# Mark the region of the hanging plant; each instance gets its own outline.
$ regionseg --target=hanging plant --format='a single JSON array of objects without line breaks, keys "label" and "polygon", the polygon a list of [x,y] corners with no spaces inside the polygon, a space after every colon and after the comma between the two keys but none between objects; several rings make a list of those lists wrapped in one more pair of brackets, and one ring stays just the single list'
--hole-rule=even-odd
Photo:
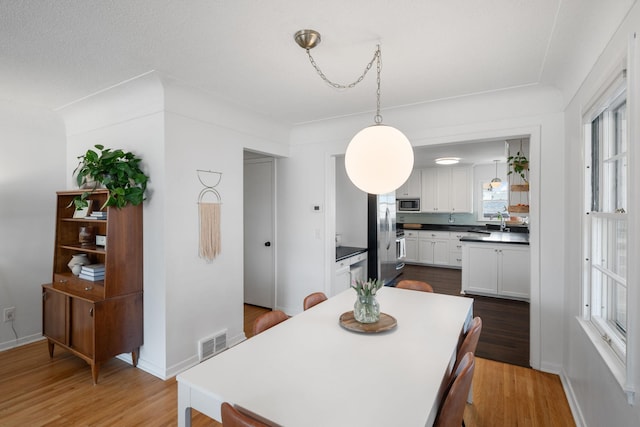
[{"label": "hanging plant", "polygon": [[519,150],[515,155],[509,156],[507,159],[508,167],[508,171],[507,175],[515,174],[520,176],[524,181],[524,182],[528,182],[527,176],[529,169],[529,161],[525,155]]},{"label": "hanging plant", "polygon": [[125,152],[120,149],[112,150],[100,145],[94,145],[99,152],[89,149],[85,154],[78,157],[80,162],[74,173],[79,187],[88,187],[92,189],[73,199],[77,210],[88,206],[87,199],[93,191],[101,185],[109,191],[109,197],[101,209],[107,206],[122,208],[128,204],[139,205],[145,200],[145,191],[149,178],[140,168],[141,159],[130,152]]}]

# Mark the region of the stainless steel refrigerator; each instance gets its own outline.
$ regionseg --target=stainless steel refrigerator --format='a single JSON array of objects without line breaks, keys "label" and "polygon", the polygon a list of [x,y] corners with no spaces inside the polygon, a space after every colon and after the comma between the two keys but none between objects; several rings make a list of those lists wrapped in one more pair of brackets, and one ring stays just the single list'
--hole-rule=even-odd
[{"label": "stainless steel refrigerator", "polygon": [[400,272],[397,268],[398,264],[396,241],[396,205],[395,192],[381,195],[368,194],[368,277],[379,279],[384,281],[385,286],[393,285]]}]

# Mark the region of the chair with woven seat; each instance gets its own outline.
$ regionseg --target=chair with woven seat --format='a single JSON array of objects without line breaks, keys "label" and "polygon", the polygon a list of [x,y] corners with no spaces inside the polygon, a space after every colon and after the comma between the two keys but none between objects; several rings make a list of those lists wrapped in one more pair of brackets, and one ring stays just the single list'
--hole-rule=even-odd
[{"label": "chair with woven seat", "polygon": [[315,292],[304,298],[303,305],[304,310],[307,310],[312,307],[326,300],[327,300],[327,296],[322,292]]},{"label": "chair with woven seat", "polygon": [[221,406],[221,413],[222,423],[224,427],[268,427],[268,425],[244,413],[239,411],[229,403],[223,402]]},{"label": "chair with woven seat", "polygon": [[256,335],[274,326],[289,318],[283,311],[278,310],[274,310],[265,313],[259,316],[255,321],[253,327],[253,335]]},{"label": "chair with woven seat", "polygon": [[469,393],[475,367],[475,358],[472,352],[468,352],[463,357],[456,371],[454,371],[439,407],[435,422],[433,427],[457,427],[464,426],[464,420],[463,420],[467,397]]},{"label": "chair with woven seat", "polygon": [[434,292],[433,287],[426,282],[417,280],[410,280],[404,279],[406,280],[401,280],[396,284],[396,288],[413,290],[427,292]]}]

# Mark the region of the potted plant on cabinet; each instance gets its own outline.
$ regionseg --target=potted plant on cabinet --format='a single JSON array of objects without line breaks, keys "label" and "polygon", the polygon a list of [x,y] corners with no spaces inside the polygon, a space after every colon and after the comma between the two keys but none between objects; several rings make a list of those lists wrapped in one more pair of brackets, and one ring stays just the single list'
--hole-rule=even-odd
[{"label": "potted plant on cabinet", "polygon": [[112,150],[99,144],[95,146],[99,153],[89,148],[85,154],[78,157],[80,163],[74,172],[78,186],[90,189],[74,199],[75,209],[81,209],[88,206],[87,199],[93,191],[101,185],[109,191],[109,196],[101,209],[107,206],[122,208],[128,204],[139,205],[144,201],[146,188],[149,178],[140,168],[141,159],[130,152],[126,152],[121,149]]}]

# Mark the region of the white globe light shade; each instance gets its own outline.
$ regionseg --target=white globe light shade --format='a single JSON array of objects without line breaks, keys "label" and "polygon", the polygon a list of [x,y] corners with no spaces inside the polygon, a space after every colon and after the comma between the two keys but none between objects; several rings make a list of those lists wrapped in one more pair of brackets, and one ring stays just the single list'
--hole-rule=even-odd
[{"label": "white globe light shade", "polygon": [[345,158],[345,166],[347,174],[356,187],[368,193],[375,194],[385,194],[396,190],[406,181],[412,172],[414,161],[414,154],[410,142],[402,132],[390,126],[377,124],[362,130],[355,135],[347,147]]}]

